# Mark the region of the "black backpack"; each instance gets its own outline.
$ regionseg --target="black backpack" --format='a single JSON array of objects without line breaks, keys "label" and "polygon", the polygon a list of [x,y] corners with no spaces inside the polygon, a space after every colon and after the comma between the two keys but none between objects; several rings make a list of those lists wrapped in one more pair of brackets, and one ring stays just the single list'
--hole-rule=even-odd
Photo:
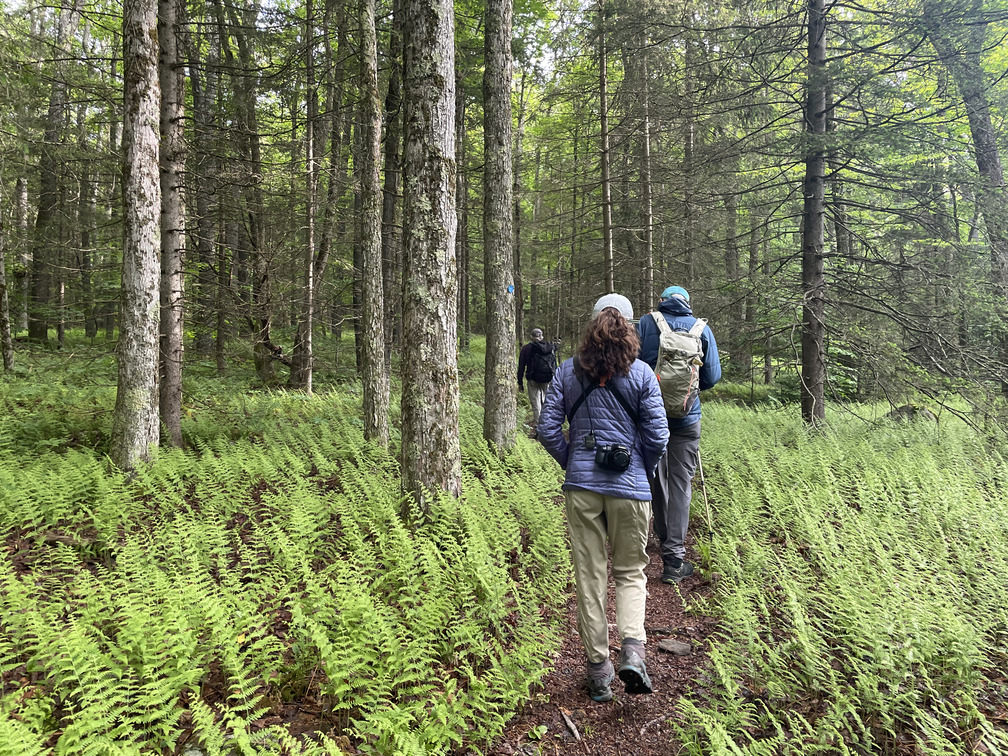
[{"label": "black backpack", "polygon": [[553,378],[556,365],[555,351],[552,343],[545,341],[533,342],[528,372],[528,376],[530,380],[540,383],[549,383]]}]

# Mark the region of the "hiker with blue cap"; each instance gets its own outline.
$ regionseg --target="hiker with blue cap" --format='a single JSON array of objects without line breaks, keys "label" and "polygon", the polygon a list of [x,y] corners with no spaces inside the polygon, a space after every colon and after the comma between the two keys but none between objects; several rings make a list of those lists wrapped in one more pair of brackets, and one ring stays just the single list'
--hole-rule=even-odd
[{"label": "hiker with blue cap", "polygon": [[641,343],[640,359],[656,371],[668,420],[670,437],[667,449],[651,481],[653,525],[655,534],[660,541],[663,564],[662,583],[676,583],[693,574],[694,565],[685,559],[685,540],[688,528],[693,476],[698,463],[701,426],[701,405],[698,392],[711,388],[721,379],[721,369],[715,337],[705,320],[694,317],[690,304],[690,295],[684,287],[672,285],[662,292],[657,310],[640,319],[639,328]]}]

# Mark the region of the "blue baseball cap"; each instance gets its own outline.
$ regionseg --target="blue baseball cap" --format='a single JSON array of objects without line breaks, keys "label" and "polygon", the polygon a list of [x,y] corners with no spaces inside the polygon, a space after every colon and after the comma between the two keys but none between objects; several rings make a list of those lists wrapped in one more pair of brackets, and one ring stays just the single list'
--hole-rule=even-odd
[{"label": "blue baseball cap", "polygon": [[668,299],[673,296],[678,296],[688,303],[690,298],[689,293],[683,288],[679,286],[668,286],[662,293],[660,297],[663,300]]}]

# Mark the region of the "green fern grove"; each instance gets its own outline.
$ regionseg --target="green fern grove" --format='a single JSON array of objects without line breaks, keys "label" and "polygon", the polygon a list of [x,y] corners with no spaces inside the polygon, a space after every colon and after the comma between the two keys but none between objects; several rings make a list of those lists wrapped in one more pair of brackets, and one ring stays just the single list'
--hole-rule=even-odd
[{"label": "green fern grove", "polygon": [[[163,451],[153,465],[126,479],[105,458],[115,365],[80,346],[76,362],[41,355],[18,376],[0,378],[0,508],[5,548],[0,580],[0,756],[43,754],[446,754],[484,751],[545,675],[563,632],[570,568],[555,463],[525,437],[503,460],[488,452],[481,436],[482,357],[477,348],[460,356],[464,496],[437,500],[429,517],[413,530],[403,525],[396,457],[361,438],[359,383],[335,361],[312,399],[213,377],[199,363],[186,372],[185,451]],[[1008,468],[1003,443],[979,436],[955,418],[899,424],[830,412],[825,434],[805,430],[795,407],[774,403],[751,409],[730,404],[731,387],[720,387],[727,401],[705,400],[702,456],[714,533],[707,539],[701,486],[696,487],[693,525],[701,572],[716,587],[712,597],[686,593],[688,609],[721,618],[690,692],[667,712],[677,727],[670,753],[719,754],[1008,754]]]},{"label": "green fern grove", "polygon": [[710,667],[700,686],[706,693],[681,702],[685,719],[679,730],[686,754],[1008,754],[1008,461],[1000,450],[954,419],[907,424],[873,423],[836,414],[825,436],[807,432],[793,412],[751,410],[713,403],[705,406],[703,453],[708,491],[716,509],[715,537],[709,550],[711,569],[719,574],[716,610],[722,621],[721,634],[710,649]]},{"label": "green fern grove", "polygon": [[[129,480],[110,468],[103,455],[81,447],[54,453],[46,434],[90,426],[91,390],[61,391],[55,401],[44,387],[2,382],[5,417],[0,422],[0,511],[6,548],[0,575],[0,754],[71,754],[192,753],[213,754],[328,753],[434,754],[493,739],[542,676],[558,644],[560,612],[570,577],[556,472],[528,442],[503,461],[480,449],[478,413],[469,407],[463,420],[468,449],[464,498],[442,498],[414,531],[402,524],[396,460],[363,441],[352,391],[305,397],[259,391],[193,414],[185,427],[190,450],[162,452],[155,464]],[[292,699],[315,712],[329,730],[302,734],[280,715]]]}]

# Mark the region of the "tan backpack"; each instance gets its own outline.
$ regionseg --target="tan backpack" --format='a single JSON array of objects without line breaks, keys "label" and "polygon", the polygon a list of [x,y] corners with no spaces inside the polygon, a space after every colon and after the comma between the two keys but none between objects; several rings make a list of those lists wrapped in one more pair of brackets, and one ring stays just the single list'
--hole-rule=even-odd
[{"label": "tan backpack", "polygon": [[698,318],[689,331],[674,331],[669,325],[662,312],[650,312],[659,328],[659,348],[655,369],[667,415],[672,418],[681,418],[689,413],[699,394],[699,371],[703,364],[703,351],[701,335],[707,323],[705,319]]}]

